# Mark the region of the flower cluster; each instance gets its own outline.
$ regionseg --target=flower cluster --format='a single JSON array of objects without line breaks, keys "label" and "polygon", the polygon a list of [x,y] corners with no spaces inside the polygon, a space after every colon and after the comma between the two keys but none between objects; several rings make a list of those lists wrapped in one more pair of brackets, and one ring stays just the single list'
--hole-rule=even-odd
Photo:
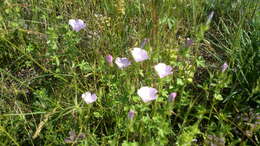
[{"label": "flower cluster", "polygon": [[[157,99],[158,95],[156,94],[158,93],[157,89],[151,87],[145,86],[144,86],[137,90],[138,97],[139,96],[144,103],[146,103]],[[144,49],[143,48],[148,39],[146,39],[142,44],[140,48],[136,47],[131,50],[131,53],[133,58],[135,62],[142,62],[149,59],[149,57],[148,52]],[[155,71],[159,77],[159,78],[163,78],[172,74],[173,74],[172,67],[163,63],[158,63],[158,64],[154,66]],[[78,32],[82,29],[86,27],[85,23],[80,19],[71,19],[70,18],[69,23],[74,31]],[[117,57],[114,62],[116,62],[115,63],[119,69],[123,69],[131,65],[131,61],[127,58],[125,57],[119,58],[121,57]],[[82,98],[87,104],[91,104],[97,100],[97,98],[96,94],[93,94],[89,92],[85,92],[87,93],[82,94]],[[112,66],[113,64],[113,56],[109,54],[105,58],[106,62],[110,65]],[[174,92],[169,95],[168,100],[169,102],[173,102],[178,94]],[[129,119],[133,119],[136,111],[130,110],[128,114]],[[190,47],[193,43],[191,39],[187,38],[185,46]],[[225,62],[222,67],[222,72],[224,72],[228,67],[227,63]]]},{"label": "flower cluster", "polygon": [[[137,92],[138,96],[142,99],[142,101],[146,103],[152,101],[156,99],[158,95],[157,96],[158,91],[154,88],[146,86],[140,88]],[[136,47],[131,50],[131,53],[133,58],[135,62],[142,62],[149,59],[148,52],[144,49],[143,48],[148,39],[147,39],[142,43],[141,48]],[[172,67],[163,63],[158,64],[153,67],[160,78],[163,78],[173,73],[172,71]],[[86,27],[85,23],[80,19],[70,19],[69,21],[69,25],[71,26],[74,31],[78,32],[82,29]],[[115,58],[115,63],[119,69],[122,69],[127,67],[131,65],[131,61],[128,58],[124,57],[120,58],[120,57]],[[85,92],[87,93],[82,94],[82,98],[87,104],[91,104],[97,100],[97,98],[96,94],[93,94],[89,92]],[[106,62],[110,65],[113,65],[113,56],[109,54],[105,58]],[[132,119],[134,115],[134,111],[130,111],[129,114],[129,118]]]},{"label": "flower cluster", "polygon": [[[141,87],[137,92],[138,95],[142,100],[145,103],[155,100],[157,98],[157,94],[158,92],[155,88],[144,86],[145,87]],[[148,59],[149,59],[149,57],[147,51],[141,48],[134,47],[131,51],[132,56],[136,63],[137,62],[142,62]],[[167,76],[172,74],[172,67],[163,63],[159,63],[153,67],[160,78],[163,78]],[[119,69],[122,69],[127,67],[132,64],[131,63],[128,58],[122,58],[118,57],[115,59],[115,63]],[[111,65],[113,62],[113,58],[111,55],[107,55],[105,58],[107,62],[107,63]]]},{"label": "flower cluster", "polygon": [[[138,96],[142,99],[142,101],[145,103],[155,100],[157,97],[157,95],[158,91],[154,88],[146,86],[142,87],[137,91]],[[138,47],[131,49],[131,53],[135,62],[142,62],[148,59],[149,59],[149,57],[147,51],[141,48],[136,48]],[[172,74],[172,67],[163,63],[159,63],[153,67],[160,78],[163,78],[167,76]],[[118,57],[115,59],[115,63],[119,69],[122,69],[127,67],[131,65],[131,62],[128,58],[124,57],[122,58]],[[95,101],[97,98],[95,94],[90,95],[92,94],[89,92],[87,92],[82,95],[82,97],[88,105],[89,104]],[[106,62],[110,65],[114,64],[113,63],[113,56],[109,54],[105,58]],[[176,96],[176,93],[171,93],[169,99],[171,96],[171,100],[170,98],[169,101],[173,101]],[[133,111],[128,114],[133,115],[134,115]]]}]

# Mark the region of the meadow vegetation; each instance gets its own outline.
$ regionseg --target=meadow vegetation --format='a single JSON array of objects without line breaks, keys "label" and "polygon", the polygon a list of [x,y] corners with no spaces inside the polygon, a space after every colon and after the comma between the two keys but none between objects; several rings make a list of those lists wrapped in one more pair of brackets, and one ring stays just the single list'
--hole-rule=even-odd
[{"label": "meadow vegetation", "polygon": [[[176,145],[180,146],[199,145],[260,145],[260,4],[258,0],[0,0],[0,145],[121,145],[125,146],[150,145]],[[132,53],[133,48],[141,48],[147,52],[148,57],[137,62]],[[76,32],[68,22],[72,19],[81,19],[86,26]],[[160,75],[155,68],[160,62],[170,66],[172,71]],[[127,58],[130,64],[120,68],[115,61],[117,57]],[[147,95],[144,91],[151,90],[153,98],[145,99],[141,96]]]}]

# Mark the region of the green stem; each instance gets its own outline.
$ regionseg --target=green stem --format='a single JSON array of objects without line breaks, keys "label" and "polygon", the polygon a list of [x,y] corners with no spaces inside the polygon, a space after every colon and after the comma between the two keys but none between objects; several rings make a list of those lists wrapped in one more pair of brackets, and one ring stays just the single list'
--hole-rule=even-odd
[{"label": "green stem", "polygon": [[1,131],[7,135],[13,142],[15,145],[19,146],[19,145],[15,139],[3,128],[5,127],[0,126],[0,131]]}]

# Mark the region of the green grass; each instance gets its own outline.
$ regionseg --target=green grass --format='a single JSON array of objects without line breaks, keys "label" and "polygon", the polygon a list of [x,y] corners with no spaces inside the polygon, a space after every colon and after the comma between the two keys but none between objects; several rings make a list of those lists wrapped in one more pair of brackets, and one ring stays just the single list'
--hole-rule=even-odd
[{"label": "green grass", "polygon": [[[260,70],[260,6],[258,0],[113,0],[92,1],[78,0],[46,0],[42,1],[34,0],[3,0],[0,5],[0,145],[139,145],[245,145],[260,145],[260,139]],[[130,51],[134,47],[139,47],[145,38],[150,39],[144,48],[150,56],[149,60],[139,63],[134,62]],[[154,101],[145,104],[137,94],[137,90],[143,86],[149,86],[158,89],[158,98]],[[128,57],[133,64],[122,70],[118,69],[115,63],[110,67],[103,58],[110,53],[114,57]],[[154,65],[160,62],[166,63],[174,68],[173,75],[160,79],[154,69]],[[73,31],[68,23],[69,19],[82,19],[86,24],[86,28],[78,32]],[[87,91],[97,94],[98,100],[91,104],[86,104],[80,96]],[[168,102],[168,95],[172,92],[177,92],[177,96],[174,102]],[[185,38],[190,38],[194,41],[191,47],[185,47]],[[128,113],[131,108],[136,113],[133,120],[128,118]],[[228,63],[228,68],[225,72],[221,72],[221,67],[224,62]],[[69,143],[64,142],[71,135],[75,139]],[[211,12],[215,12],[212,20],[207,19]]]}]

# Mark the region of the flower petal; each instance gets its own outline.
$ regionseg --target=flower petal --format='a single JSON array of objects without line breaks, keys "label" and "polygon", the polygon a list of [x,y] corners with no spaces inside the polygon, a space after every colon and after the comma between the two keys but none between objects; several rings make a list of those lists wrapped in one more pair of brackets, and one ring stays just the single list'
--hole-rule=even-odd
[{"label": "flower petal", "polygon": [[226,61],[222,66],[221,68],[223,73],[224,72],[225,72],[228,67],[228,65]]},{"label": "flower petal", "polygon": [[79,19],[70,19],[69,22],[70,27],[71,26],[73,30],[77,32],[84,28],[85,28],[86,25],[85,24],[83,20]]},{"label": "flower petal", "polygon": [[118,68],[119,68],[121,69],[126,67],[132,64],[131,63],[127,58],[121,58],[117,57],[115,61],[116,65],[117,63]]},{"label": "flower petal", "polygon": [[134,110],[130,110],[128,113],[128,118],[132,120],[133,119],[135,115],[135,111]]},{"label": "flower petal", "polygon": [[172,67],[167,65],[163,63],[160,63],[154,66],[154,67],[156,71],[160,78],[162,78],[169,75],[173,73],[172,71]]},{"label": "flower petal", "polygon": [[133,57],[136,62],[141,62],[148,59],[149,57],[147,52],[146,51],[146,50],[139,48],[133,48],[133,50],[131,52]]},{"label": "flower petal", "polygon": [[95,102],[97,99],[97,98],[96,94],[92,94],[89,92],[85,92],[87,93],[82,94],[82,97],[84,101],[88,104]]},{"label": "flower petal", "polygon": [[177,94],[178,93],[174,92],[170,94],[168,98],[169,103],[170,102],[174,101],[177,95]]},{"label": "flower petal", "polygon": [[105,58],[107,62],[107,63],[112,64],[113,62],[113,56],[109,54],[109,56],[108,54]]},{"label": "flower petal", "polygon": [[137,93],[145,103],[156,99],[157,97],[157,93],[158,91],[154,88],[149,87],[145,86],[141,88],[137,91]]}]

